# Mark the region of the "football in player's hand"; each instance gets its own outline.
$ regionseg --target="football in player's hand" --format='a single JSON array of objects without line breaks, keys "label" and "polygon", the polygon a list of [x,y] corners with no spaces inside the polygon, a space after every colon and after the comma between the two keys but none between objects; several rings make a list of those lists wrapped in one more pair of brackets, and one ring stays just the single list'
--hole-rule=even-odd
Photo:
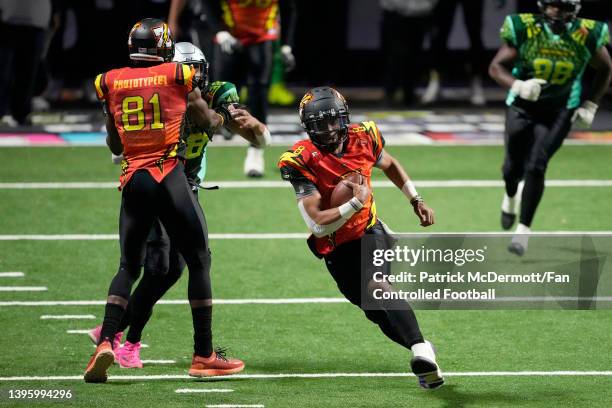
[{"label": "football in player's hand", "polygon": [[[330,208],[337,207],[347,202],[354,197],[353,192],[351,187],[340,181],[336,186],[333,191],[331,195],[330,202]],[[360,173],[352,172],[343,177],[343,180],[347,180],[360,185],[364,183],[364,178]]]}]

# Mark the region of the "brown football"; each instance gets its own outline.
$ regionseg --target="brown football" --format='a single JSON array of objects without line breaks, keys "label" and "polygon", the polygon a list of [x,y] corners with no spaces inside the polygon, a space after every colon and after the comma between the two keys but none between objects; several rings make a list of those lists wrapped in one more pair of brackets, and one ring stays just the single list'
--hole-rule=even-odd
[{"label": "brown football", "polygon": [[[351,188],[340,181],[336,186],[333,191],[331,195],[330,202],[330,208],[334,208],[339,206],[349,201],[353,196],[353,192]],[[354,183],[359,184],[364,184],[364,178],[360,173],[352,172],[343,177],[344,180],[348,180]]]}]

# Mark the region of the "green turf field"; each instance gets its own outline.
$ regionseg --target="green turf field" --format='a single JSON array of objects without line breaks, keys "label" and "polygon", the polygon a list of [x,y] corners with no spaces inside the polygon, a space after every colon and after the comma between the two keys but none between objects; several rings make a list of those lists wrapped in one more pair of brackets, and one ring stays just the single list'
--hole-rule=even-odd
[{"label": "green turf field", "polygon": [[[93,349],[87,335],[66,331],[91,329],[103,315],[103,304],[7,306],[8,301],[103,301],[120,254],[116,240],[13,240],[8,235],[116,234],[120,194],[114,189],[0,189],[0,272],[21,271],[24,277],[0,277],[0,286],[46,286],[43,292],[0,291],[0,344],[3,350],[0,362],[0,406],[158,406],[254,405],[271,407],[417,407],[612,406],[612,355],[609,350],[612,314],[607,311],[417,311],[423,333],[437,346],[439,364],[448,375],[445,387],[432,393],[419,389],[409,371],[409,353],[385,338],[355,307],[347,303],[247,304],[218,304],[215,308],[214,326],[215,342],[247,363],[242,377],[197,381],[186,377],[192,345],[191,317],[186,304],[160,304],[144,334],[143,360],[173,360],[170,364],[146,364],[144,370],[111,369],[108,385],[85,384],[79,379]],[[200,193],[210,230],[213,255],[213,291],[218,300],[340,298],[323,264],[309,253],[301,237],[277,239],[220,239],[226,234],[306,233],[290,188],[230,188]],[[105,147],[69,148],[0,148],[0,183],[116,181],[118,170]],[[419,185],[419,180],[498,180],[503,150],[499,146],[467,147],[389,147]],[[560,187],[547,188],[533,228],[540,231],[612,231],[611,187]],[[498,231],[501,187],[418,188],[436,212],[437,222],[431,231],[479,232]],[[550,164],[549,180],[612,180],[612,146],[565,146]],[[422,231],[403,195],[393,188],[375,189],[380,217],[398,232]],[[242,181],[243,148],[214,148],[210,149],[208,181]],[[8,398],[10,389],[70,389],[74,397],[69,401],[20,401]],[[273,165],[284,148],[273,147],[266,152],[268,180],[280,180]],[[184,277],[164,299],[186,300],[186,284]],[[95,315],[91,320],[42,320],[41,315]],[[221,393],[175,393],[181,388],[234,390]],[[609,374],[585,375],[589,371]]]}]

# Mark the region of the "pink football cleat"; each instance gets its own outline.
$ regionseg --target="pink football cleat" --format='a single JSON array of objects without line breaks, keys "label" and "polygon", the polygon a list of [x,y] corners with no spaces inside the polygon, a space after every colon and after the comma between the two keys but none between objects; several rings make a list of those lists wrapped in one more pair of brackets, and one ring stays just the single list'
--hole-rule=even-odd
[{"label": "pink football cleat", "polygon": [[143,366],[139,353],[140,352],[141,344],[140,342],[133,344],[128,341],[126,341],[122,347],[115,351],[115,359],[119,364],[121,368],[142,368]]},{"label": "pink football cleat", "polygon": [[[97,345],[99,341],[102,328],[102,325],[99,325],[94,328],[90,330],[88,334],[92,342],[96,345]],[[115,350],[119,349],[121,343],[122,335],[123,337],[123,332],[118,332],[115,336],[112,346],[113,350]]]}]

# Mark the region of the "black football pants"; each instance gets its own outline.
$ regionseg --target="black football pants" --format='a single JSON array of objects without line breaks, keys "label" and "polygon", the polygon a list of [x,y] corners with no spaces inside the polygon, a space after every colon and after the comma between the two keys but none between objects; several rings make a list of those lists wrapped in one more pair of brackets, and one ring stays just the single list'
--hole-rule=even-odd
[{"label": "black football pants", "polygon": [[535,212],[543,194],[545,174],[549,161],[560,147],[571,129],[571,120],[574,110],[563,109],[558,111],[529,111],[512,106],[507,109],[506,116],[505,147],[505,157],[502,170],[508,196],[513,197],[516,193],[519,182],[524,179],[524,186],[521,203],[520,223],[529,227],[533,220]]},{"label": "black football pants", "polygon": [[151,230],[147,241],[146,256],[144,264],[144,273],[137,286],[131,295],[127,309],[121,325],[119,326],[118,331],[123,331],[129,326],[127,340],[132,343],[140,341],[143,330],[150,318],[155,304],[179,279],[186,265],[185,261],[178,250],[177,245],[173,245],[165,229],[158,219]]},{"label": "black football pants", "polygon": [[434,31],[432,41],[432,49],[435,68],[441,68],[448,64],[447,57],[447,43],[453,23],[458,4],[461,3],[463,10],[464,24],[469,38],[470,44],[469,56],[472,67],[472,74],[484,74],[486,71],[486,56],[481,34],[483,25],[483,12],[484,0],[443,0],[438,2],[433,14],[434,16]]},{"label": "black football pants", "polygon": [[120,220],[121,269],[126,271],[120,278],[126,284],[112,286],[109,295],[120,296],[128,300],[133,282],[138,279],[145,252],[147,239],[157,217],[165,227],[172,242],[174,242],[185,259],[190,271],[188,295],[189,299],[208,299],[212,298],[210,284],[210,254],[206,224],[203,212],[193,193],[184,173],[183,166],[180,162],[164,179],[161,183],[157,183],[147,171],[141,170],[136,172],[123,190]]},{"label": "black football pants", "polygon": [[[176,244],[179,251],[183,256],[189,268],[188,297],[191,303],[198,302],[206,304],[209,310],[212,296],[210,278],[210,267],[211,261],[206,223],[202,210],[193,193],[184,173],[184,166],[180,162],[164,179],[161,183],[157,183],[146,170],[138,170],[123,189],[120,217],[120,238],[121,258],[119,270],[111,283],[108,295],[128,299],[134,282],[138,279],[145,253],[147,238],[157,218],[164,224],[172,242]],[[119,315],[112,304],[108,304],[102,331],[102,338],[111,338],[117,330],[123,313]],[[205,334],[205,345],[200,349],[212,349],[212,340],[209,333]],[[196,314],[196,310],[192,305],[192,314]]]},{"label": "black football pants", "polygon": [[[325,257],[326,267],[336,282],[341,293],[353,304],[361,308],[368,319],[379,326],[382,332],[391,340],[409,349],[414,344],[424,342],[415,314],[406,301],[402,301],[397,304],[384,304],[377,307],[372,307],[374,303],[371,299],[367,300],[361,296],[368,296],[370,286],[373,281],[371,277],[374,271],[367,270],[362,272],[362,259],[361,255],[362,239],[350,241],[339,246],[330,254]],[[384,231],[379,222],[366,233],[366,237],[370,237],[366,245],[369,251],[376,249],[389,249],[390,238]],[[372,246],[376,248],[368,248]]]},{"label": "black football pants", "polygon": [[265,124],[267,122],[268,102],[268,94],[272,72],[274,49],[274,41],[270,40],[255,44],[241,47],[230,54],[223,53],[218,46],[215,49],[215,57],[214,76],[215,80],[229,81],[235,84],[238,89],[246,83],[248,90],[247,106],[251,114],[260,121]]}]

